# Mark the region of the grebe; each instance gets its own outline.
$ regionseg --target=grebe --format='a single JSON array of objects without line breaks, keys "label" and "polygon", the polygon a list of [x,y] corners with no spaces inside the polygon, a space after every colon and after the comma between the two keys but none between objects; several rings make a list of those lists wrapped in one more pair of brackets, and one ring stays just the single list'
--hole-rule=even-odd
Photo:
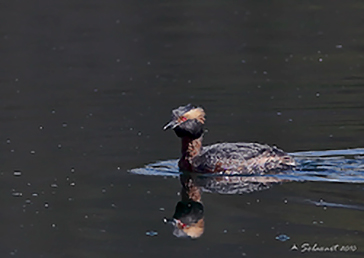
[{"label": "grebe", "polygon": [[263,174],[271,172],[276,172],[289,169],[295,167],[296,163],[293,158],[280,149],[263,144],[255,143],[220,143],[204,147],[202,147],[203,129],[205,118],[205,111],[200,107],[196,107],[190,104],[176,108],[172,112],[172,120],[164,126],[163,130],[173,129],[178,137],[182,138],[182,156],[178,162],[179,168],[183,171],[202,173],[242,174]]}]

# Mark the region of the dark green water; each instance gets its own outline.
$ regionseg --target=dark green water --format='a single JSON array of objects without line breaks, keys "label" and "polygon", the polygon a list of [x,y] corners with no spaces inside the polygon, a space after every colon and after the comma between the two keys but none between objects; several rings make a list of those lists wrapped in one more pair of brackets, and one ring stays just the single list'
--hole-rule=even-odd
[{"label": "dark green water", "polygon": [[[283,257],[362,257],[364,252],[363,183],[295,182],[281,184],[264,191],[241,195],[203,194],[206,227],[204,235],[196,240],[179,239],[172,236],[171,228],[162,223],[162,218],[171,216],[179,199],[180,184],[178,178],[135,175],[127,171],[155,162],[179,158],[180,143],[172,132],[162,132],[162,126],[170,119],[170,109],[190,102],[204,107],[207,113],[205,144],[226,141],[257,141],[276,145],[289,152],[363,148],[364,110],[364,39],[363,20],[364,4],[360,1],[119,1],[19,1],[1,3],[0,46],[0,131],[1,257],[162,257],[172,255],[176,257],[270,257],[274,254]],[[304,243],[324,245],[356,245],[356,252],[311,252],[289,251],[295,243],[300,247]],[[286,242],[279,241],[275,238],[282,234],[291,237]],[[147,236],[150,231],[158,232],[157,236]],[[330,205],[320,205],[321,200]]]}]

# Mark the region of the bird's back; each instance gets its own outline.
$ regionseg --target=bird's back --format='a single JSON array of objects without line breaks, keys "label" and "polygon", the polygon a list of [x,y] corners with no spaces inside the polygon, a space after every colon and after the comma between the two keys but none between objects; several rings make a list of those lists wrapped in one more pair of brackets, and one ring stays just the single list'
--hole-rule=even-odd
[{"label": "bird's back", "polygon": [[287,169],[292,167],[295,165],[295,161],[283,151],[275,147],[271,147],[265,144],[253,143],[221,143],[203,147],[203,148],[200,154],[193,158],[191,166],[195,172],[206,173],[215,173],[217,172],[231,174],[261,174],[279,170]]}]

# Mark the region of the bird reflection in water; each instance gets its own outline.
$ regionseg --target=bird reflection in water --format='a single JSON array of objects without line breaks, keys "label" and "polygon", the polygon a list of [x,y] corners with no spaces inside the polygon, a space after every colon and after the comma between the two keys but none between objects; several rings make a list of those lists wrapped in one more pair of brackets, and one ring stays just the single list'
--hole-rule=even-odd
[{"label": "bird reflection in water", "polygon": [[172,219],[165,218],[164,221],[173,225],[174,229],[173,234],[177,237],[185,237],[198,238],[203,234],[204,230],[204,207],[201,200],[201,188],[195,183],[196,181],[192,174],[180,174],[181,190],[181,201],[178,202],[175,209],[175,212]]},{"label": "bird reflection in water", "polygon": [[236,176],[214,175],[207,175],[185,172],[180,175],[181,189],[181,200],[177,203],[173,217],[174,218],[164,218],[164,222],[173,226],[173,234],[177,237],[198,238],[203,234],[205,225],[204,218],[204,207],[201,198],[202,192],[208,192],[224,194],[240,194],[263,190],[268,188],[273,184],[284,181],[281,179],[266,175],[262,176]]}]

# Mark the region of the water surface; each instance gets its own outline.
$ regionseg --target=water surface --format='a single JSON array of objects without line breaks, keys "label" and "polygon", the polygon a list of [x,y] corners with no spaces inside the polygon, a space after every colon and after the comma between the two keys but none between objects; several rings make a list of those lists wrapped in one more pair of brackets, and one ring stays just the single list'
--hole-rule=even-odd
[{"label": "water surface", "polygon": [[[319,254],[332,257],[363,256],[362,183],[363,113],[364,84],[363,67],[363,4],[359,1],[312,1],[299,3],[288,1],[113,1],[40,1],[32,2],[19,0],[1,3],[0,46],[0,131],[1,257],[160,257],[171,253],[176,257],[243,257],[270,257],[273,252],[281,257],[303,256],[299,251],[289,251],[293,245],[308,242],[323,245],[357,245],[358,251],[345,253],[341,252]],[[293,182],[278,184],[263,191],[241,194],[203,193],[206,229],[202,237],[193,241],[173,237],[171,228],[162,222],[162,218],[171,216],[179,199],[180,184],[178,178],[167,175],[161,177],[132,174],[127,171],[160,161],[176,160],[179,156],[180,144],[173,133],[162,132],[161,128],[169,119],[171,109],[188,103],[204,106],[207,116],[205,143],[255,141],[276,145],[289,153],[310,152],[301,154],[310,160],[303,171],[297,171],[288,178]],[[324,157],[318,151],[328,151],[330,158]]]}]

